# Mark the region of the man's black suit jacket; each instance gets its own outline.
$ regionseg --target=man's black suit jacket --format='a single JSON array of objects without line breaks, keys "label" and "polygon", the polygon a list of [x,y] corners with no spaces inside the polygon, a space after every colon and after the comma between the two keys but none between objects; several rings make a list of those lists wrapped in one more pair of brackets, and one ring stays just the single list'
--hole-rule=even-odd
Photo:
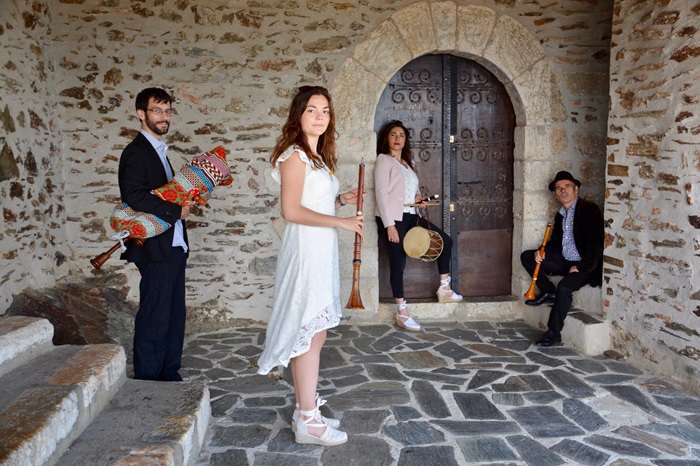
[{"label": "man's black suit jacket", "polygon": [[[120,258],[132,262],[153,261],[166,261],[171,254],[175,223],[180,217],[182,208],[178,205],[164,200],[149,192],[153,189],[161,187],[168,182],[166,173],[160,158],[156,151],[148,140],[143,134],[139,133],[136,137],[123,151],[120,159],[118,176],[121,199],[135,210],[153,214],[172,225],[168,230],[158,236],[147,239],[143,247],[139,247],[134,244],[127,244],[127,249]],[[184,242],[189,245],[184,221],[182,221]]]},{"label": "man's black suit jacket", "polygon": [[[602,272],[604,241],[604,221],[599,207],[594,203],[579,197],[575,208],[573,229],[575,245],[582,260],[576,265],[580,273],[588,274],[590,286],[596,287],[602,285]],[[545,253],[552,252],[562,253],[563,224],[563,216],[557,212],[552,234],[545,248]]]}]

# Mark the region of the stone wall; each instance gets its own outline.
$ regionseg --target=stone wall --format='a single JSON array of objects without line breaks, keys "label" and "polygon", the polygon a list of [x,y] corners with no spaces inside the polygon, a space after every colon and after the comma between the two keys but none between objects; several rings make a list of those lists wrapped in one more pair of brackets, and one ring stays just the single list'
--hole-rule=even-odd
[{"label": "stone wall", "polygon": [[3,1],[0,11],[0,157],[0,192],[2,212],[0,227],[0,313],[4,313],[15,294],[28,287],[41,288],[53,285],[67,274],[69,269],[66,233],[65,187],[63,177],[63,162],[66,155],[61,146],[62,125],[58,116],[53,90],[56,74],[50,52],[52,43],[51,10],[45,2],[26,2],[18,1]]},{"label": "stone wall", "polygon": [[605,253],[606,279],[604,305],[612,322],[614,343],[637,363],[697,390],[700,371],[700,202],[700,51],[699,43],[700,3],[687,1],[643,2],[621,0],[615,4],[611,53],[611,107],[608,132],[608,155],[605,217],[608,223],[608,246]]},{"label": "stone wall", "polygon": [[[334,93],[338,109],[341,187],[349,189],[356,181],[356,163],[362,150],[373,156],[375,106],[387,80],[408,61],[425,53],[452,53],[479,61],[503,80],[512,97],[517,117],[514,251],[540,243],[544,223],[553,216],[556,205],[545,186],[557,169],[569,169],[584,180],[586,196],[603,204],[611,1],[564,1],[543,6],[527,1],[428,2],[351,0],[347,2],[306,1],[68,0],[35,3],[0,12],[3,27],[0,76],[8,76],[7,63],[13,61],[34,79],[17,80],[20,92],[38,101],[34,108],[55,108],[55,130],[31,133],[45,160],[60,161],[64,179],[59,193],[65,201],[66,220],[59,230],[62,239],[36,248],[42,262],[54,265],[57,251],[67,258],[72,281],[104,273],[125,274],[129,299],[137,300],[137,269],[112,257],[101,272],[92,272],[87,260],[114,245],[107,220],[118,195],[116,175],[119,155],[139,127],[133,106],[136,93],[146,86],[163,86],[175,95],[177,115],[166,138],[172,163],[177,167],[197,153],[221,144],[227,148],[236,183],[215,191],[211,211],[199,210],[188,219],[193,250],[188,267],[188,304],[191,318],[201,324],[222,326],[234,318],[266,320],[271,305],[275,260],[283,221],[279,220],[278,187],[271,179],[268,158],[296,86],[309,83],[327,85]],[[376,312],[376,248],[373,219],[369,216],[363,263],[363,286],[368,290],[364,305]],[[17,16],[35,7],[46,18],[45,24],[9,30],[8,24],[18,25]],[[518,265],[514,258],[514,294],[521,295],[529,282]],[[341,234],[342,261],[351,257],[352,234]],[[26,53],[45,66],[48,78],[36,73],[36,66],[17,60]],[[20,278],[2,286],[10,294],[30,285]],[[349,259],[341,294],[348,296]],[[27,103],[18,98],[15,113],[26,112]],[[11,143],[15,159],[21,160],[20,143]],[[43,41],[41,51],[29,52],[34,41]],[[12,180],[0,181],[0,189],[8,190]],[[9,257],[3,267],[22,261]],[[367,211],[372,212],[373,200],[369,194]],[[3,254],[11,248],[4,237]],[[49,158],[51,146],[58,152]]]}]

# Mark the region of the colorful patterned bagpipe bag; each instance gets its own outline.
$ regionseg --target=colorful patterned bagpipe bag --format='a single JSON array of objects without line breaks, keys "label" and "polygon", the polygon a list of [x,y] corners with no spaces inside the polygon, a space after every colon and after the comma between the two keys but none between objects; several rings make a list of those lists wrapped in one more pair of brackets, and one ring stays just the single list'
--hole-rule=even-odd
[{"label": "colorful patterned bagpipe bag", "polygon": [[[179,172],[175,174],[172,180],[159,188],[152,190],[151,193],[167,201],[182,205],[194,201],[203,206],[210,208],[206,201],[216,186],[227,186],[233,182],[226,160],[226,151],[223,147],[219,146],[212,150],[196,157],[191,162],[184,165]],[[172,225],[152,214],[133,210],[125,202],[115,207],[110,218],[110,225],[117,234],[111,237],[119,241],[111,250],[91,260],[92,265],[98,269],[116,249],[126,250],[124,240],[142,240],[136,242],[142,244],[143,240],[156,236],[166,231]]]}]

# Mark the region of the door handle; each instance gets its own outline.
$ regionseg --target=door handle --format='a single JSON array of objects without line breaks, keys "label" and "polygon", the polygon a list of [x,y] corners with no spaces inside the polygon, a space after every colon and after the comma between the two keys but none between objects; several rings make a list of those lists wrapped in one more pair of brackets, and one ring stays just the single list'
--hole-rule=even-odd
[{"label": "door handle", "polygon": [[484,182],[481,180],[477,180],[473,181],[468,181],[466,182],[458,181],[457,184],[462,185],[478,184],[482,184]]}]

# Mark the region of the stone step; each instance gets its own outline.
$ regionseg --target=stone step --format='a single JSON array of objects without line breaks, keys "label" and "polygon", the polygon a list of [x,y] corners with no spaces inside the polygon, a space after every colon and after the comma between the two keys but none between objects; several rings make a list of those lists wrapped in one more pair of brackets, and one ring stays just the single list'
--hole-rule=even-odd
[{"label": "stone step", "polygon": [[[421,324],[429,324],[433,322],[456,321],[462,322],[499,319],[504,320],[522,320],[534,327],[546,330],[551,304],[535,307],[524,305],[524,298],[506,297],[489,301],[481,299],[466,299],[461,303],[409,302],[409,313]],[[565,345],[589,355],[598,355],[609,349],[610,341],[610,323],[599,314],[602,310],[600,288],[592,288],[587,286],[575,293],[574,305],[567,317],[562,334],[562,338]],[[344,317],[354,324],[376,322],[393,323],[395,319],[396,307],[395,303],[379,302],[378,317],[374,312],[344,310]]]},{"label": "stone step", "polygon": [[584,310],[593,314],[601,314],[603,308],[602,289],[598,287],[585,286],[573,294],[573,298],[572,307]]},{"label": "stone step", "polygon": [[117,345],[103,344],[86,346],[59,346],[42,353],[6,374],[0,380],[0,465],[32,465],[53,464],[92,421],[123,384],[126,377],[126,360],[123,348]]},{"label": "stone step", "polygon": [[40,355],[52,349],[53,326],[46,319],[18,316],[0,318],[0,377]]},{"label": "stone step", "polygon": [[[602,289],[598,287],[584,286],[573,294],[572,307],[565,320],[562,335],[563,344],[588,355],[599,355],[610,349],[610,322],[603,316]],[[531,325],[546,330],[551,304],[537,307],[522,306],[524,320]],[[556,285],[564,277],[558,276],[550,276],[551,281]]]},{"label": "stone step", "polygon": [[[424,322],[467,321],[501,319],[505,320],[521,318],[515,308],[516,300],[510,297],[504,298],[491,298],[487,301],[482,298],[476,299],[466,299],[462,302],[454,303],[420,302],[408,300],[409,312],[419,323]],[[397,307],[396,303],[380,302],[378,306],[378,315],[369,309],[356,311],[343,310],[343,315],[355,324],[377,322],[394,323]]]},{"label": "stone step", "polygon": [[562,331],[562,339],[566,345],[588,355],[599,355],[610,349],[610,325],[608,321],[599,316],[581,309],[572,308],[566,318],[564,327]]},{"label": "stone step", "polygon": [[52,346],[53,327],[47,320],[22,317],[2,317],[0,323],[0,466],[12,465],[145,464],[182,465],[194,463],[204,441],[211,413],[208,388],[201,382],[167,383],[126,379],[126,359],[123,347],[112,344],[81,345]]},{"label": "stone step", "polygon": [[100,465],[133,465],[140,464],[177,465],[194,464],[204,441],[211,413],[208,390],[202,382],[158,382],[135,380],[127,380],[119,392],[85,431],[73,444],[58,462],[58,466],[74,466],[79,464]]},{"label": "stone step", "polygon": [[[600,315],[587,309],[572,306],[564,322],[564,327],[562,331],[562,340],[564,345],[588,355],[599,355],[610,348],[610,323]],[[551,308],[551,304],[534,307],[523,305],[523,319],[529,324],[544,331],[547,329],[547,324]]]}]

